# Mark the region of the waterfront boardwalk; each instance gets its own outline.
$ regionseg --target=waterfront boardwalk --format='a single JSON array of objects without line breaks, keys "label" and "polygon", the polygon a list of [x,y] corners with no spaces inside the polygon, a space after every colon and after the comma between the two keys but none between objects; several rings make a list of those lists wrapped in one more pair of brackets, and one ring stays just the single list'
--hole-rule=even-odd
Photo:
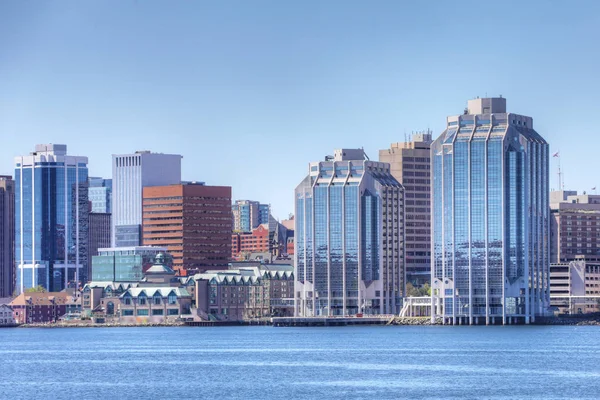
[{"label": "waterfront boardwalk", "polygon": [[394,317],[394,315],[374,315],[372,316],[355,317],[357,316],[337,317],[333,316],[327,317],[274,317],[271,319],[272,325],[277,327],[300,326],[336,326],[359,325],[384,325],[389,323]]}]

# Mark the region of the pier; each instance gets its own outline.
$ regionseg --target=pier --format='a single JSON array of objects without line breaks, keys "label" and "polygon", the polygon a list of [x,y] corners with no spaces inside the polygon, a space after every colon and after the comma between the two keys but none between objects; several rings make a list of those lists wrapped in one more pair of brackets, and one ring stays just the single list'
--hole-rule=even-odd
[{"label": "pier", "polygon": [[285,327],[300,326],[304,327],[317,326],[337,326],[360,325],[383,325],[387,324],[394,319],[394,315],[375,315],[373,316],[365,316],[361,317],[353,316],[337,317],[333,316],[323,317],[275,317],[271,319],[273,327]]}]

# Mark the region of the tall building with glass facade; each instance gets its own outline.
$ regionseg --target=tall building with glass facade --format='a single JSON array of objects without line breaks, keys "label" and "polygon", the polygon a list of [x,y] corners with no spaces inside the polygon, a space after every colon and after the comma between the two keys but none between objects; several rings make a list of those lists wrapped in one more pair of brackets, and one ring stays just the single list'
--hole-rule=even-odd
[{"label": "tall building with glass facade", "polygon": [[[144,272],[154,264],[155,257],[159,254],[166,254],[167,250],[166,247],[142,246],[134,247],[104,248],[98,249],[98,255],[92,257],[92,269],[91,280],[94,282],[138,282],[142,280]],[[169,254],[167,261],[168,266],[172,266],[172,259]]]},{"label": "tall building with glass facade", "polygon": [[17,292],[40,285],[50,291],[59,291],[68,286],[72,286],[81,281],[81,272],[87,261],[88,217],[89,210],[87,157],[71,156],[67,155],[67,146],[58,144],[36,145],[35,152],[15,158],[15,255]]},{"label": "tall building with glass facade", "polygon": [[142,191],[144,187],[169,185],[181,183],[181,155],[154,153],[147,151],[138,151],[133,154],[119,155],[113,155],[112,166],[113,179],[112,206],[112,227],[111,231],[113,247],[128,247],[141,245],[142,241],[141,227],[142,223]]},{"label": "tall building with glass facade", "polygon": [[0,175],[0,298],[12,296],[14,290],[15,276],[14,249],[15,219],[14,205],[15,203],[14,191],[15,191],[14,181],[11,176],[4,176]]},{"label": "tall building with glass facade", "polygon": [[504,324],[533,322],[536,316],[544,314],[549,306],[549,168],[548,143],[533,129],[533,118],[506,112],[506,99],[500,97],[470,100],[464,114],[447,118],[447,128],[432,145],[432,212],[433,216],[432,277],[433,314],[444,317],[444,323],[461,324]]},{"label": "tall building with glass facade", "polygon": [[368,160],[362,149],[338,149],[324,161],[310,163],[308,176],[295,188],[295,316],[315,316],[396,313],[400,311],[404,289],[403,240],[403,189],[400,183],[390,174],[390,164]]},{"label": "tall building with glass facade", "polygon": [[89,200],[91,203],[91,212],[96,213],[112,213],[112,179],[106,179],[95,177],[89,177]]},{"label": "tall building with glass facade", "polygon": [[270,204],[262,204],[258,201],[246,200],[237,200],[232,206],[233,230],[237,232],[251,232],[260,225],[269,223],[270,209]]}]

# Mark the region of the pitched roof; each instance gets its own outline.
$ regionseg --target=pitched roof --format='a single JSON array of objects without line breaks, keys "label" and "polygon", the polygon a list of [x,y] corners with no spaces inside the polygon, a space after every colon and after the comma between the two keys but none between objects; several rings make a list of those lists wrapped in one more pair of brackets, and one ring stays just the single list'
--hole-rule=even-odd
[{"label": "pitched roof", "polygon": [[42,293],[38,292],[32,292],[30,293],[22,293],[13,300],[10,304],[12,306],[39,305],[47,305],[45,306],[54,305],[61,305],[72,304],[74,300],[72,296],[65,292],[46,292]]},{"label": "pitched roof", "polygon": [[148,297],[152,297],[158,292],[162,297],[166,297],[172,292],[174,292],[178,298],[185,297],[191,297],[190,293],[184,288],[170,287],[139,287],[135,288],[130,288],[119,297],[123,297],[128,294],[135,298],[139,297],[143,293]]}]

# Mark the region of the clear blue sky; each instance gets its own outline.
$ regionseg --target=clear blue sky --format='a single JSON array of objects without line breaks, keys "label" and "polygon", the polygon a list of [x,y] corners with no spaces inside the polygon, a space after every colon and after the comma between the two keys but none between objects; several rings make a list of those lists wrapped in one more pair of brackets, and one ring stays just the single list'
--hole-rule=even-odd
[{"label": "clear blue sky", "polygon": [[[13,174],[13,156],[30,153],[36,143],[67,143],[71,154],[89,156],[90,175],[110,177],[111,155],[144,149],[183,154],[183,179],[232,186],[234,198],[250,198],[273,204],[274,215],[282,219],[293,210],[293,189],[307,172],[307,165],[340,147],[364,147],[371,159],[377,159],[379,150],[404,139],[405,132],[432,128],[436,137],[443,130],[446,115],[460,114],[471,97],[502,94],[507,99],[509,111],[534,117],[534,127],[549,141],[552,151],[560,150],[567,188],[586,190],[600,185],[599,166],[600,131],[597,120],[600,113],[600,1],[471,1],[146,1],[5,1],[0,2],[0,173]],[[555,158],[552,164],[551,188],[557,186]]]}]

